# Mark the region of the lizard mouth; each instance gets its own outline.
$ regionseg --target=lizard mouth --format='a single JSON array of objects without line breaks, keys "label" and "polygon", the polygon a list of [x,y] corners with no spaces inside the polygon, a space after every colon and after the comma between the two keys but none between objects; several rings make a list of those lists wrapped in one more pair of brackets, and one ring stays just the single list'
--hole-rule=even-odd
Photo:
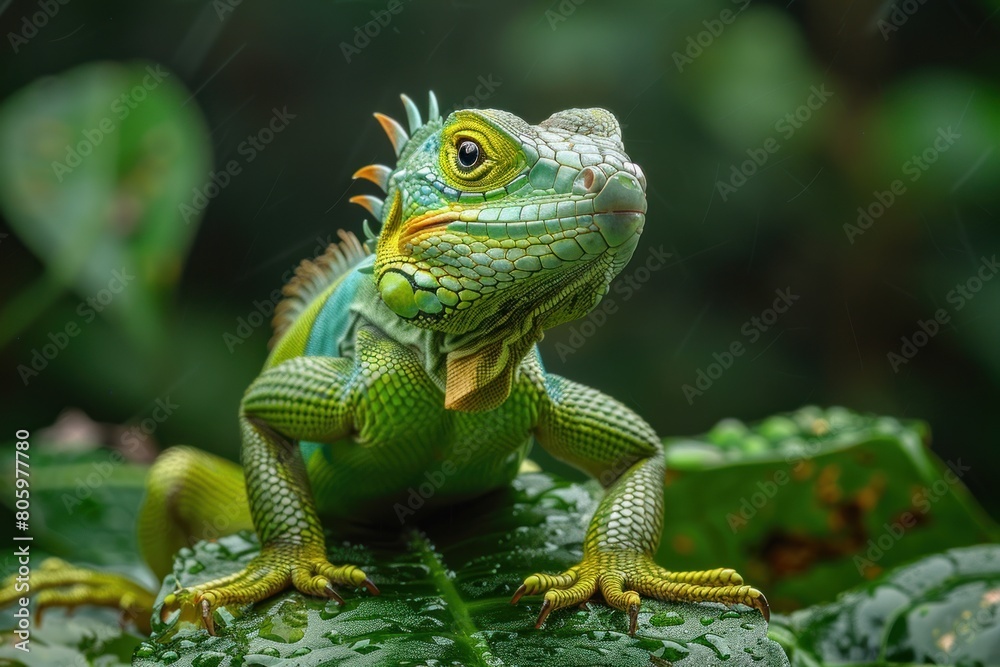
[{"label": "lizard mouth", "polygon": [[[639,229],[643,223],[647,207],[644,188],[638,178],[622,170],[611,177],[596,195],[589,199],[595,220],[599,227],[605,227],[618,242],[625,239],[630,232]],[[461,220],[462,211],[455,208],[432,211],[412,218],[401,225],[401,212],[395,202],[386,229],[400,228],[397,248],[402,255],[410,255],[417,240],[443,230],[451,223]],[[494,218],[485,224],[507,224]]]},{"label": "lizard mouth", "polygon": [[411,219],[405,226],[405,231],[401,232],[399,239],[399,245],[400,251],[409,254],[405,248],[412,245],[415,238],[428,232],[443,230],[449,223],[459,220],[460,211],[450,209],[445,211],[436,211],[424,214]]}]

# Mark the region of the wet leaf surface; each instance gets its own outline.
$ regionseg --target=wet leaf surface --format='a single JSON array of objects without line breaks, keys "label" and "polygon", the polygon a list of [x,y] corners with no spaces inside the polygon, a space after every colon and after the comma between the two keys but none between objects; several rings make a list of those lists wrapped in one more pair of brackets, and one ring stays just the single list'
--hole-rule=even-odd
[{"label": "wet leaf surface", "polygon": [[[109,450],[67,451],[38,442],[31,449],[31,521],[30,568],[37,569],[46,557],[56,556],[75,564],[126,574],[148,585],[154,580],[139,559],[135,533],[136,514],[142,496],[146,467],[125,462]],[[71,613],[61,609],[48,609],[41,621],[32,622],[29,654],[15,648],[16,637],[10,632],[14,626],[10,608],[0,611],[0,665],[45,665],[75,667],[116,667],[130,664],[133,651],[143,638],[133,629],[120,627],[117,612],[85,606]],[[18,565],[10,549],[6,552],[0,565],[0,580],[15,572]],[[13,479],[13,471],[4,467],[0,472],[6,479]],[[3,503],[13,503],[13,494],[4,494]]]},{"label": "wet leaf surface", "polygon": [[[779,646],[766,638],[766,625],[758,612],[744,608],[729,610],[723,606],[643,602],[637,637],[628,637],[626,615],[595,601],[588,610],[570,609],[553,613],[542,630],[533,629],[541,598],[525,598],[515,607],[508,602],[523,577],[536,571],[561,571],[579,561],[583,533],[595,503],[597,487],[559,481],[540,473],[521,475],[510,490],[436,517],[420,529],[406,529],[399,543],[368,543],[369,547],[333,542],[330,561],[359,563],[383,592],[378,598],[362,592],[344,591],[345,606],[287,591],[231,621],[220,637],[209,637],[206,632],[188,623],[154,625],[154,639],[138,648],[138,666],[207,664],[322,665],[639,665],[662,664],[693,665],[787,665]],[[257,541],[250,535],[236,535],[182,552],[172,577],[166,581],[160,599],[175,583],[190,584],[231,572],[257,553]]]},{"label": "wet leaf surface", "polygon": [[788,649],[794,667],[818,664],[882,665],[887,664],[942,665],[1000,665],[1000,545],[991,544],[954,549],[930,556],[893,571],[875,581],[844,593],[836,602],[772,619],[772,635]]}]

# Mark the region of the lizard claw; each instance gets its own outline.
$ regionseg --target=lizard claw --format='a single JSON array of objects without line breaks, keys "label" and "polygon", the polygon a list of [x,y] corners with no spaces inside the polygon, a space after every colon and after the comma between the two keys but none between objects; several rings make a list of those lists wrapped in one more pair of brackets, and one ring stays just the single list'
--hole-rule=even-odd
[{"label": "lizard claw", "polygon": [[754,598],[750,606],[760,611],[766,622],[770,622],[770,611],[769,604],[763,593],[761,593],[756,597]]},{"label": "lizard claw", "polygon": [[369,592],[372,595],[376,596],[380,595],[380,591],[376,585],[371,581],[371,579],[366,577],[361,583]]},{"label": "lizard claw", "polygon": [[380,592],[361,570],[352,565],[335,566],[329,563],[318,547],[282,544],[278,545],[265,545],[259,554],[239,572],[175,591],[164,598],[161,617],[165,622],[177,609],[181,609],[180,620],[200,622],[211,635],[216,635],[213,613],[217,608],[256,603],[292,587],[304,594],[333,600],[340,605],[346,603],[334,587],[338,585],[363,586],[376,595]]},{"label": "lizard claw", "polygon": [[535,626],[536,629],[539,629],[553,609],[552,603],[549,599],[545,599],[543,603],[538,617]]},{"label": "lizard claw", "polygon": [[325,591],[330,599],[332,599],[339,605],[344,605],[345,603],[344,599],[341,597],[331,584],[328,583],[325,587]]},{"label": "lizard claw", "polygon": [[641,595],[661,600],[699,602],[715,602],[727,604],[744,604],[760,611],[766,621],[770,616],[768,603],[761,592],[744,583],[742,577],[733,570],[726,568],[694,572],[671,572],[659,566],[646,554],[622,552],[593,552],[585,555],[581,563],[558,575],[535,574],[526,578],[511,600],[515,604],[526,594],[544,593],[545,597],[535,628],[541,627],[550,612],[583,603],[599,593],[610,606],[624,612],[628,620],[628,634],[634,636],[637,630]]},{"label": "lizard claw", "polygon": [[638,620],[639,607],[638,603],[630,605],[628,610],[629,622],[629,629],[628,634],[634,637],[636,633]]},{"label": "lizard claw", "polygon": [[211,636],[216,636],[213,613],[209,600],[203,598],[200,601],[201,615],[204,626]]},{"label": "lizard claw", "polygon": [[[57,558],[45,559],[30,575],[30,595],[33,599],[34,613],[37,625],[41,627],[46,609],[53,607],[64,608],[68,617],[77,606],[88,605],[107,607],[119,612],[125,620],[132,619],[140,631],[150,633],[149,622],[155,595],[124,576],[74,566]],[[15,581],[13,575],[0,581],[0,608],[10,604],[24,595],[15,586]]]}]

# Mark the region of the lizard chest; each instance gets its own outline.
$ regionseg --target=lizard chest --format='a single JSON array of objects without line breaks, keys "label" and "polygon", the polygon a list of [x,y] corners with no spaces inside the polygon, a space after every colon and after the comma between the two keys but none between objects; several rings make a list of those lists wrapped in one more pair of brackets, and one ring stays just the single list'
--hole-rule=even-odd
[{"label": "lizard chest", "polygon": [[516,387],[507,401],[495,410],[473,413],[445,410],[443,393],[435,386],[432,391],[403,372],[403,376],[379,380],[385,387],[384,392],[372,391],[358,408],[363,420],[356,436],[334,443],[300,443],[320,515],[356,520],[379,519],[459,502],[511,483],[529,450],[535,417],[533,395]]}]

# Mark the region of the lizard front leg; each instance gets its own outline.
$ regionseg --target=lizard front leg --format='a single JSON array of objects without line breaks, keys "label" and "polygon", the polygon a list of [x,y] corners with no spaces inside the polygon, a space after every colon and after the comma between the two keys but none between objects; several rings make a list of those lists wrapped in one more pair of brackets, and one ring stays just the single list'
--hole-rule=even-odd
[{"label": "lizard front leg", "polygon": [[608,604],[629,614],[629,633],[635,634],[641,594],[663,600],[741,603],[757,608],[768,617],[768,603],[761,592],[743,583],[742,576],[728,568],[691,572],[671,572],[653,561],[661,536],[663,513],[664,456],[661,444],[650,426],[627,407],[598,391],[554,375],[547,375],[536,438],[553,455],[578,467],[599,480],[606,490],[586,533],[583,561],[560,575],[536,574],[528,577],[512,598],[514,604],[525,594],[546,592],[536,627],[540,627],[551,611],[583,602],[599,591]]},{"label": "lizard front leg", "polygon": [[328,597],[342,602],[333,585],[365,586],[374,595],[379,591],[360,569],[352,565],[335,566],[327,561],[324,536],[297,441],[333,442],[349,435],[353,427],[353,364],[349,359],[322,357],[297,357],[264,371],[247,391],[241,405],[242,459],[251,514],[262,547],[260,553],[241,572],[167,595],[164,606],[164,616],[189,603],[198,607],[207,630],[214,635],[213,612],[222,605],[256,603],[292,586],[305,594]]}]

